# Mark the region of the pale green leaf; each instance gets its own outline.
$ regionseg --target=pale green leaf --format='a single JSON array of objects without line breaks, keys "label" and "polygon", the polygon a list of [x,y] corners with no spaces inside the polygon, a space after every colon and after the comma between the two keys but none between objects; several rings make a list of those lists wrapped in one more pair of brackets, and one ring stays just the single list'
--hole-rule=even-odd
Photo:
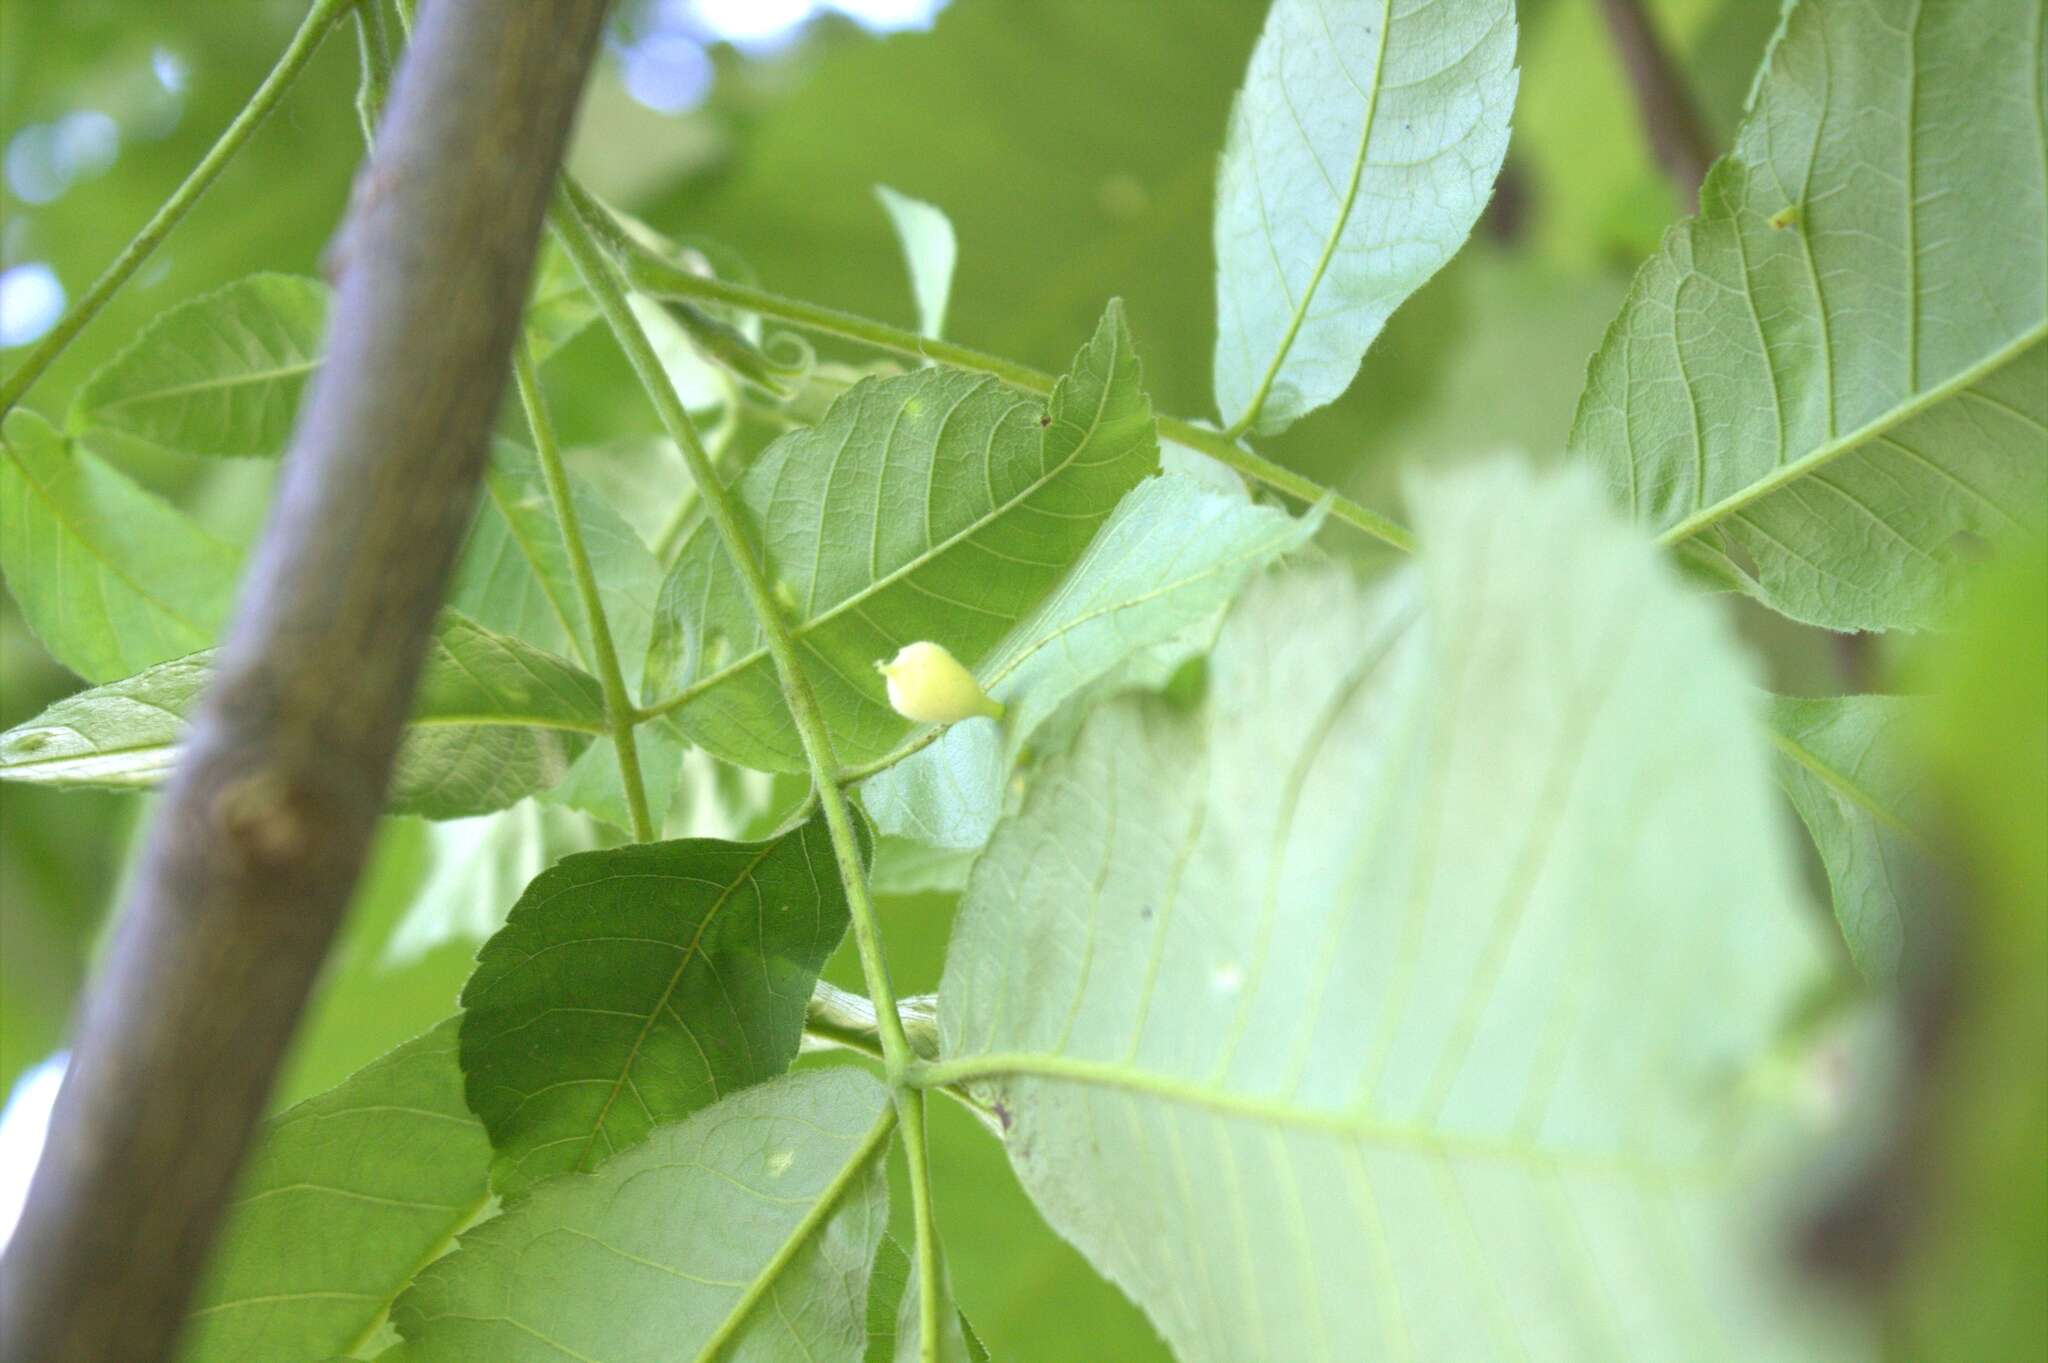
[{"label": "pale green leaf", "polygon": [[1388,0],[1274,0],[1231,114],[1220,175],[1214,228],[1218,319],[1213,378],[1218,406],[1232,428],[1275,432],[1342,395],[1390,314],[1457,252],[1486,204],[1506,150],[1517,81],[1513,0],[1442,0],[1405,9]]},{"label": "pale green leaf", "polygon": [[[735,484],[842,763],[853,764],[882,757],[910,726],[889,708],[875,664],[911,641],[935,639],[971,668],[1044,597],[1079,555],[1123,494],[1158,464],[1151,414],[1120,307],[1112,302],[1097,331],[1045,403],[984,377],[938,368],[859,384],[833,404],[820,424],[776,440]],[[726,760],[767,770],[803,770],[804,758],[761,633],[721,543],[707,523],[691,533],[664,588],[645,685],[680,688],[666,702],[689,737]]]},{"label": "pale green leaf", "polygon": [[1123,500],[1056,591],[1007,634],[977,670],[986,690],[1007,707],[1002,723],[977,719],[954,724],[937,742],[861,784],[862,802],[880,830],[944,848],[971,849],[984,845],[1003,807],[1005,787],[1023,749],[1055,711],[1137,654],[1163,646],[1214,617],[1253,571],[1308,542],[1322,522],[1319,511],[1298,519],[1173,474],[1139,483]]},{"label": "pale green leaf", "polygon": [[635,845],[567,857],[528,885],[502,929],[485,945],[463,994],[462,1057],[470,1102],[490,1130],[495,1150],[493,1185],[509,1196],[557,1173],[586,1169],[731,1092],[782,1074],[796,1053],[817,972],[845,932],[847,909],[822,815],[758,845],[693,839]]},{"label": "pale green leaf", "polygon": [[1978,541],[2048,522],[2048,183],[2041,87],[2042,7],[2010,0],[1838,0],[1795,7],[1772,49],[1733,151],[1708,175],[1701,216],[1676,227],[1641,273],[1589,372],[1570,444],[1599,465],[1636,520],[1671,541],[1723,537],[1753,562],[1759,597],[1792,618],[1841,630],[1937,624]]},{"label": "pale green leaf", "polygon": [[1920,775],[1907,739],[1914,701],[1897,697],[1863,695],[1823,699],[1773,698],[1770,713],[1772,739],[1778,750],[1777,779],[1815,842],[1832,888],[1836,916],[1856,966],[1873,981],[1890,982],[1918,936],[1907,920],[1908,906],[1927,892],[1927,846],[1917,828],[1924,827]]},{"label": "pale green leaf", "polygon": [[646,1143],[586,1174],[551,1180],[465,1237],[459,1249],[427,1268],[393,1311],[405,1343],[384,1357],[391,1363],[690,1363],[860,1362],[866,1347],[870,1268],[886,1225],[888,1193],[882,1153],[893,1123],[888,1091],[857,1069],[842,1067],[786,1077],[733,1095],[680,1124],[657,1128]]},{"label": "pale green leaf", "polygon": [[113,433],[165,450],[196,455],[276,457],[287,447],[302,393],[321,356],[330,290],[319,280],[283,274],[257,274],[175,306],[154,320],[125,348],[90,377],[74,399],[70,425],[81,434]]},{"label": "pale green leaf", "polygon": [[943,210],[933,204],[908,196],[886,185],[875,185],[875,195],[888,215],[903,252],[918,313],[918,331],[934,339],[942,335],[957,257],[957,244],[951,223]]},{"label": "pale green leaf", "polygon": [[392,1303],[422,1265],[438,1257],[488,1206],[489,1145],[482,1127],[465,1107],[456,1055],[456,1020],[450,1019],[331,1089],[268,1120],[259,1133],[203,1284],[195,1295],[178,1357],[191,1363],[299,1363],[329,1356],[365,1356]]},{"label": "pale green leaf", "polygon": [[52,657],[90,682],[109,681],[214,644],[228,614],[240,566],[240,554],[115,469],[74,445],[34,412],[19,409],[6,417],[0,456],[0,563],[26,620]]},{"label": "pale green leaf", "polygon": [[[497,810],[560,780],[583,747],[604,728],[602,700],[595,680],[553,656],[451,614],[443,618],[424,662],[410,725],[398,754],[388,799],[391,812],[450,818]],[[0,736],[0,779],[50,785],[138,789],[156,785],[169,771],[185,733],[187,716],[211,676],[211,651],[165,662],[131,677],[70,696]]]},{"label": "pale green leaf", "polygon": [[1756,1072],[1823,960],[1772,806],[1751,674],[1711,601],[1688,596],[1650,546],[1611,521],[1590,475],[1537,480],[1513,465],[1479,466],[1416,489],[1422,561],[1369,592],[1339,573],[1298,574],[1250,588],[1226,623],[1199,712],[1136,695],[1096,710],[1072,749],[1045,766],[974,869],[940,991],[943,1055],[932,1076],[966,1082],[1008,1120],[1011,1162],[1047,1219],[1146,1309],[1185,1363],[1207,1360],[1780,1360],[1858,1356],[1828,1321],[1785,1301],[1768,1228],[1752,1221],[1763,1168],[1785,1143],[1785,1112]]}]

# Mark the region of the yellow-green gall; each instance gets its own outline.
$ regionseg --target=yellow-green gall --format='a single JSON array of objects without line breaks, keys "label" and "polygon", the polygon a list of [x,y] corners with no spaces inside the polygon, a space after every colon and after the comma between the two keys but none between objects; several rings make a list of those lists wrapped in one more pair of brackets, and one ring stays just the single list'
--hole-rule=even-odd
[{"label": "yellow-green gall", "polygon": [[946,724],[977,716],[1000,718],[1004,706],[989,697],[970,673],[941,645],[926,640],[905,645],[892,660],[875,664],[886,680],[889,703],[898,714],[921,723]]}]

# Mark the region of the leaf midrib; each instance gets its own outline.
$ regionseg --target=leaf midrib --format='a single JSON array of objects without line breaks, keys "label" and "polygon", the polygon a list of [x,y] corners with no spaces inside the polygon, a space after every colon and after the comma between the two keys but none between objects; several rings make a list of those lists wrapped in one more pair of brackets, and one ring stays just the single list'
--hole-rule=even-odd
[{"label": "leaf midrib", "polygon": [[[410,719],[405,723],[406,730],[442,727],[525,728],[603,736],[611,731],[602,723],[522,716],[492,715],[439,715]],[[90,754],[72,753],[55,757],[8,761],[0,765],[0,780],[19,779],[14,773],[39,767],[58,766],[101,758],[175,750],[181,745],[181,738],[97,749]]]},{"label": "leaf midrib", "polygon": [[[1090,445],[1100,429],[1115,381],[1115,369],[1121,358],[1121,335],[1113,329],[1110,334],[1111,353],[1105,366],[1103,393],[1088,427],[1069,455],[999,506],[978,519],[810,619],[790,626],[792,642],[803,639],[843,614],[856,610],[882,591],[913,574],[1010,513],[1071,466]],[[769,656],[765,644],[648,708],[657,715],[676,710]],[[999,380],[988,379],[990,386],[1009,388]],[[1040,432],[1040,450],[1050,429]]]},{"label": "leaf midrib", "polygon": [[1768,731],[1772,742],[1788,760],[1807,772],[1824,785],[1863,810],[1883,827],[1906,840],[1918,850],[1925,852],[1929,850],[1918,833],[1874,795],[1826,762],[1814,751],[1771,726]]},{"label": "leaf midrib", "polygon": [[761,1300],[836,1211],[858,1179],[863,1176],[894,1128],[898,1116],[893,1102],[884,1101],[880,1115],[844,1165],[762,1267],[696,1355],[695,1363],[716,1363]]},{"label": "leaf midrib", "polygon": [[86,408],[85,414],[88,418],[144,403],[163,401],[206,392],[231,390],[240,387],[253,386],[306,375],[318,368],[321,361],[317,358],[224,377],[216,377],[151,389],[101,401]]},{"label": "leaf midrib", "polygon": [[1424,1126],[1372,1120],[1358,1113],[1323,1111],[1203,1086],[1117,1062],[1093,1061],[1051,1053],[994,1052],[924,1065],[916,1082],[925,1087],[1022,1077],[1108,1088],[1276,1127],[1443,1157],[1483,1160],[1543,1169],[1624,1177],[1661,1186],[1719,1184],[1732,1175],[1727,1162],[1704,1159],[1695,1164],[1660,1165],[1626,1157],[1553,1150],[1506,1141],[1455,1135]]},{"label": "leaf midrib", "polygon": [[1916,394],[1845,435],[1821,444],[1800,458],[1780,466],[1747,487],[1680,520],[1658,535],[1658,544],[1669,547],[1696,535],[1741,511],[1757,501],[1882,438],[1896,428],[1966,390],[2020,358],[2028,349],[2048,338],[2048,320],[2044,320],[2022,332],[1996,350],[1938,384]]},{"label": "leaf midrib", "polygon": [[[1383,0],[1378,43],[1374,58],[1372,88],[1366,95],[1366,109],[1354,163],[1331,230],[1274,356],[1242,414],[1231,423],[1229,431],[1234,434],[1251,428],[1261,413],[1281,369],[1296,340],[1353,211],[1369,153],[1378,100],[1384,83],[1384,63],[1392,17],[1392,0]],[[1317,9],[1327,33],[1327,16]],[[1333,60],[1336,48],[1332,37]],[[1303,143],[1309,145],[1304,132]]]}]

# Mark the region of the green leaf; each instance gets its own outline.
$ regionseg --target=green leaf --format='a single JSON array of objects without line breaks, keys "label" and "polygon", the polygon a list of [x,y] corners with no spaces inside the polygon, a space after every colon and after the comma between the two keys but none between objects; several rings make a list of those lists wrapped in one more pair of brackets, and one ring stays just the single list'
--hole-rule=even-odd
[{"label": "green leaf", "polygon": [[1589,372],[1570,445],[1600,465],[1637,520],[1672,541],[1724,538],[1753,560],[1761,599],[1794,619],[1843,630],[1930,626],[1942,619],[1975,541],[2048,521],[2048,249],[2037,9],[2000,0],[1967,0],[1923,9],[1904,0],[1840,0],[1795,7],[1770,53],[1733,151],[1708,175],[1701,216],[1676,227],[1641,273]]},{"label": "green leaf", "polygon": [[[867,1316],[868,1340],[862,1363],[920,1363],[919,1292],[916,1254],[904,1250],[892,1237],[882,1237],[870,1277]],[[944,1311],[937,1354],[939,1363],[988,1363],[989,1355],[963,1314],[953,1308],[950,1282],[942,1285]]]},{"label": "green leaf", "polygon": [[438,1257],[488,1206],[489,1145],[482,1128],[465,1107],[456,1055],[456,1019],[450,1019],[327,1091],[265,1122],[188,1321],[178,1357],[196,1363],[297,1363],[330,1355],[357,1356],[377,1337],[392,1303],[422,1265]]},{"label": "green leaf", "polygon": [[[759,538],[765,568],[789,608],[789,623],[840,760],[851,765],[881,757],[910,727],[890,709],[875,664],[912,640],[935,639],[972,667],[1053,587],[1127,490],[1158,464],[1151,414],[1120,307],[1115,302],[1045,404],[990,379],[938,368],[857,384],[815,426],[778,439],[733,487]],[[724,550],[706,523],[689,536],[664,588],[645,685],[677,687],[676,722],[696,743],[729,761],[769,770],[803,770],[804,759],[760,631]]]},{"label": "green leaf", "polygon": [[103,461],[75,447],[41,416],[19,409],[6,417],[0,462],[0,564],[26,619],[51,656],[89,681],[108,681],[213,644],[227,617],[240,567],[240,555]]},{"label": "green leaf", "polygon": [[952,226],[944,211],[935,205],[903,194],[886,185],[876,184],[875,195],[889,217],[904,256],[917,306],[919,334],[934,338],[942,336],[957,255],[957,244]]},{"label": "green leaf", "polygon": [[134,341],[94,373],[79,390],[71,409],[71,427],[82,434],[115,433],[164,450],[196,455],[276,457],[287,447],[302,393],[321,356],[330,290],[319,280],[280,274],[257,274],[175,306],[144,328]]},{"label": "green leaf", "polygon": [[870,1267],[886,1224],[888,1192],[882,1153],[894,1119],[887,1090],[859,1070],[845,1067],[790,1076],[737,1093],[681,1124],[657,1128],[646,1144],[605,1163],[594,1174],[551,1180],[467,1236],[458,1250],[428,1267],[393,1311],[405,1343],[383,1357],[390,1363],[559,1363],[563,1360],[814,1360],[818,1363],[858,1363],[866,1346]]},{"label": "green leaf", "polygon": [[1218,326],[1213,373],[1217,404],[1232,428],[1274,433],[1343,394],[1389,315],[1458,251],[1488,200],[1506,150],[1517,81],[1513,0],[1448,0],[1403,11],[1390,0],[1275,0],[1231,114],[1217,195],[1215,226]]},{"label": "green leaf", "polygon": [[[593,646],[556,517],[533,453],[509,440],[495,443],[481,502],[451,589],[450,604],[490,628],[579,661],[586,670],[595,671]],[[657,559],[607,500],[572,475],[570,493],[629,688],[637,687],[664,573]],[[623,830],[632,826],[613,741],[607,733],[582,752],[563,781],[547,791],[550,800],[591,814]],[[644,780],[655,809],[663,809],[675,787],[681,752],[681,737],[665,722],[642,727],[638,744]]]},{"label": "green leaf", "polygon": [[[449,613],[436,633],[421,673],[412,721],[398,755],[388,799],[391,812],[449,818],[495,811],[560,780],[576,755],[604,725],[601,693],[595,680],[559,659]],[[211,674],[211,651],[177,659],[59,701],[33,719],[0,735],[0,779],[51,785],[136,789],[154,786],[170,771],[191,710]]]},{"label": "green leaf", "polygon": [[497,1151],[493,1184],[509,1196],[557,1173],[586,1169],[645,1138],[660,1123],[677,1121],[731,1092],[782,1074],[796,1053],[817,971],[843,936],[848,914],[822,815],[757,845],[690,839],[627,846],[568,857],[529,884],[501,931],[485,945],[463,994],[463,1061],[471,1106],[485,1122]]},{"label": "green leaf", "polygon": [[940,990],[943,1055],[931,1078],[967,1082],[1008,1121],[1011,1163],[1047,1219],[1148,1311],[1183,1363],[1258,1358],[1846,1358],[1830,1324],[1783,1303],[1787,1285],[1750,1213],[1762,1169],[1785,1142],[1784,1113],[1754,1074],[1823,960],[1772,809],[1752,676],[1711,601],[1689,597],[1650,546],[1610,521],[1589,475],[1539,480],[1509,464],[1450,474],[1416,490],[1423,560],[1369,593],[1340,573],[1292,576],[1252,587],[1227,620],[1198,713],[1141,695],[1095,710],[1073,748],[1048,764],[974,868]]},{"label": "green leaf", "polygon": [[536,365],[579,335],[597,316],[597,307],[586,291],[574,266],[552,236],[543,238],[535,263],[531,295],[525,315],[525,337]]},{"label": "green leaf", "polygon": [[1773,698],[1770,711],[1771,737],[1778,750],[1777,779],[1815,842],[1832,888],[1836,916],[1858,970],[1876,982],[1892,982],[1915,936],[1906,917],[1908,904],[1925,888],[1927,846],[1917,828],[1924,825],[1919,773],[1906,739],[1915,702],[1897,697],[1863,695],[1823,699]]},{"label": "green leaf", "polygon": [[964,849],[983,846],[1000,814],[1010,774],[1024,748],[1055,711],[1134,656],[1166,644],[1211,619],[1256,569],[1305,544],[1321,525],[1320,511],[1301,518],[1205,487],[1184,476],[1162,475],[1139,484],[1123,500],[1053,595],[1011,630],[977,670],[986,690],[1007,707],[1003,721],[971,720],[952,725],[936,743],[861,784],[862,802],[882,833],[910,837],[937,847]]}]

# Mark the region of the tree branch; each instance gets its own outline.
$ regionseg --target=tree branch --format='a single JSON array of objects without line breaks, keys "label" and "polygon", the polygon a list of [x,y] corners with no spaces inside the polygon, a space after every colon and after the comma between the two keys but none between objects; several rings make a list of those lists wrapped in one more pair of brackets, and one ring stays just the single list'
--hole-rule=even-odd
[{"label": "tree branch", "polygon": [[1702,118],[1679,71],[1671,60],[1639,0],[1599,0],[1608,28],[1630,83],[1657,162],[1671,180],[1686,213],[1697,212],[1699,189],[1716,155]]},{"label": "tree branch", "polygon": [[266,533],[251,563],[238,613],[100,970],[77,1019],[72,1062],[24,1215],[0,1270],[0,1359],[7,1363],[148,1363],[168,1354],[276,1067],[362,866],[436,611],[472,508],[550,189],[603,18],[604,0],[434,0],[400,69],[376,152],[361,178],[344,228],[328,358],[305,403]]}]

